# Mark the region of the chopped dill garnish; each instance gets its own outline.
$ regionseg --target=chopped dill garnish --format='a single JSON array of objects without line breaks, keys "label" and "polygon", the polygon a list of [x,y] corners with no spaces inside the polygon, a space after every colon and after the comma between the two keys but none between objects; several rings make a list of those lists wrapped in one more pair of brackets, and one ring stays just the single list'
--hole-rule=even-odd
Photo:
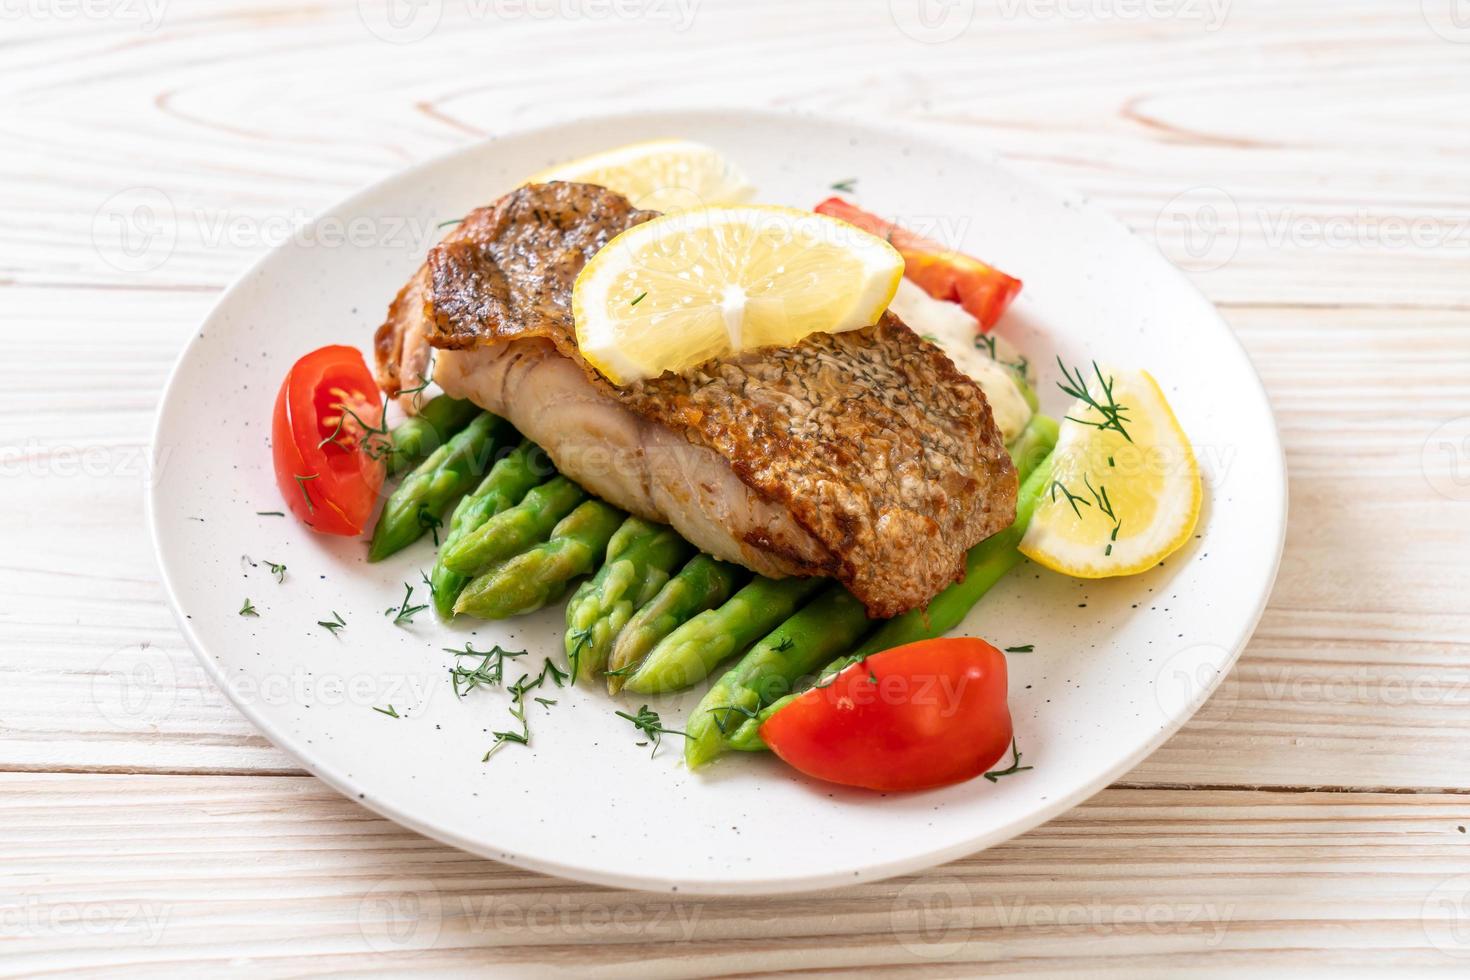
[{"label": "chopped dill garnish", "polygon": [[400,625],[411,623],[414,615],[428,608],[428,604],[420,604],[410,605],[414,587],[405,582],[405,595],[400,605],[396,607],[390,607],[385,614],[394,613],[393,625]]},{"label": "chopped dill garnish", "polygon": [[386,709],[378,706],[373,706],[373,710],[396,719],[401,717],[396,711],[393,705],[389,704]]},{"label": "chopped dill garnish", "polygon": [[1115,402],[1112,392],[1114,381],[1111,377],[1104,377],[1095,360],[1092,365],[1102,393],[1102,400],[1095,399],[1089,390],[1087,381],[1081,370],[1070,371],[1058,356],[1057,362],[1066,380],[1057,384],[1065,394],[1082,401],[1101,415],[1104,420],[1100,422],[1065,416],[1069,420],[1094,427],[1102,431],[1116,431],[1128,441],[1133,441],[1123,425],[1129,421],[1126,415],[1127,408]]},{"label": "chopped dill garnish", "polygon": [[340,630],[345,627],[345,622],[339,613],[334,610],[332,612],[333,620],[327,620],[317,621],[317,625],[321,626],[326,629],[334,635]]},{"label": "chopped dill garnish", "polygon": [[640,293],[638,297],[631,301],[630,306],[636,307],[649,293],[645,290],[644,292]]},{"label": "chopped dill garnish", "polygon": [[[625,719],[632,723],[637,730],[650,737],[653,747],[651,755],[656,754],[664,734],[675,734],[688,737],[686,732],[667,728],[662,725],[659,714],[651,709],[645,704],[640,707],[636,715],[621,711],[614,712],[616,715]],[[648,743],[640,741],[640,745]]]},{"label": "chopped dill garnish", "polygon": [[727,726],[732,713],[738,713],[749,719],[753,720],[758,717],[759,711],[744,706],[731,703],[710,708],[707,712],[713,715],[717,712],[722,713],[714,719],[717,728],[721,734],[728,734]]},{"label": "chopped dill garnish", "polygon": [[567,674],[560,670],[549,658],[544,660],[544,665],[539,675],[532,681],[529,674],[523,674],[510,689],[512,698],[510,712],[513,718],[521,723],[521,732],[509,731],[498,731],[493,733],[494,742],[482,758],[482,762],[488,761],[491,756],[507,743],[512,742],[523,745],[529,745],[531,734],[525,712],[525,695],[543,686],[549,678],[557,687],[562,687]]},{"label": "chopped dill garnish", "polygon": [[301,475],[296,475],[292,474],[305,501],[309,514],[314,513],[314,506],[310,497],[306,484],[307,481],[314,480],[319,478],[319,474]]},{"label": "chopped dill garnish", "polygon": [[273,516],[284,517],[286,513],[279,511],[258,511],[255,513],[259,516]]},{"label": "chopped dill garnish", "polygon": [[239,611],[238,615],[243,616],[258,617],[259,614],[250,599],[246,597]]},{"label": "chopped dill garnish", "polygon": [[838,191],[844,193],[855,193],[855,185],[859,179],[854,177],[833,182],[830,186],[831,190]]},{"label": "chopped dill garnish", "polygon": [[439,530],[443,524],[442,520],[424,508],[420,507],[417,517],[420,526],[431,531],[435,547],[439,547]]},{"label": "chopped dill garnish", "polygon": [[1027,653],[1035,651],[1034,644],[1027,644],[1023,645],[1015,646],[1005,648],[1004,652],[1009,653]]},{"label": "chopped dill garnish", "polygon": [[1014,737],[1012,743],[1013,758],[1010,766],[1003,770],[996,770],[984,773],[984,778],[993,783],[998,781],[1002,777],[1033,769],[1033,766],[1020,766],[1019,764],[1022,754],[1018,751]]},{"label": "chopped dill garnish", "polygon": [[1092,503],[1080,496],[1072,493],[1065,485],[1059,481],[1053,480],[1049,489],[1051,501],[1055,502],[1058,489],[1065,495],[1069,503],[1080,520],[1081,516],[1078,506],[1079,501],[1083,506],[1091,507]]},{"label": "chopped dill garnish", "polygon": [[277,583],[283,582],[284,576],[287,569],[286,565],[282,563],[276,563],[265,559],[265,563],[271,573],[276,576]]},{"label": "chopped dill garnish", "polygon": [[465,651],[460,651],[449,648],[443,648],[457,657],[482,657],[481,662],[473,668],[455,666],[450,669],[452,685],[457,696],[463,698],[469,691],[481,686],[497,686],[503,682],[505,660],[526,656],[528,651],[508,651],[497,645],[488,652],[475,651],[470,644],[466,642]]}]

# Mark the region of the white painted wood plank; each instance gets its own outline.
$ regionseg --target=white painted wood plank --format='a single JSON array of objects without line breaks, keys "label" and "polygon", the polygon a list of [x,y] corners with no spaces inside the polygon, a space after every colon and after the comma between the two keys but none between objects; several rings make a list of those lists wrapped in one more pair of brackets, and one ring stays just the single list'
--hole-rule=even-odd
[{"label": "white painted wood plank", "polygon": [[714,899],[630,893],[550,879],[463,854],[398,828],[304,777],[217,777],[32,775],[0,774],[0,864],[6,885],[6,972],[108,967],[119,976],[226,966],[269,975],[317,974],[372,965],[392,972],[502,967],[539,972],[593,963],[613,976],[677,976],[882,967],[946,974],[1095,972],[1176,974],[1184,969],[1309,966],[1462,968],[1466,953],[1462,899],[1470,885],[1465,796],[1110,790],[1057,821],[993,850],[919,876],[802,896]]}]

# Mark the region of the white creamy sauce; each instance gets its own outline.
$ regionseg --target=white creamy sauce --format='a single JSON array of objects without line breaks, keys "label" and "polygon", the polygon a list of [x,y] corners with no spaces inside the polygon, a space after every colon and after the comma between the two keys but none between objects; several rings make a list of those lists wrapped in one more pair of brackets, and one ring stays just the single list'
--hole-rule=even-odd
[{"label": "white creamy sauce", "polygon": [[[1031,409],[1016,382],[1012,370],[994,360],[986,349],[975,346],[979,330],[978,322],[958,304],[933,298],[906,278],[901,280],[898,291],[888,307],[913,330],[942,349],[960,371],[974,380],[984,392],[996,423],[1008,444],[1022,432],[1032,414]],[[1008,345],[997,339],[997,356],[1013,358]]]}]

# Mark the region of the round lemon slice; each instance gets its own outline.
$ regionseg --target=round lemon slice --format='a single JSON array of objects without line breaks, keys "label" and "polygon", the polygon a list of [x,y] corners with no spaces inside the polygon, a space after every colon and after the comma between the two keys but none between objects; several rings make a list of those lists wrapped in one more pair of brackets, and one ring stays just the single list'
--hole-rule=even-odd
[{"label": "round lemon slice", "polygon": [[875,324],[889,304],[903,274],[903,257],[887,242],[839,220],[811,212],[775,206],[744,206],[680,211],[640,224],[620,234],[594,255],[575,281],[572,304],[577,340],[583,357],[618,386],[667,372],[681,373],[711,358],[760,347],[793,345],[814,332],[839,332]]},{"label": "round lemon slice", "polygon": [[755,190],[747,178],[737,167],[708,145],[684,139],[663,139],[637,143],[602,152],[542,171],[527,182],[569,181],[596,184],[623,195],[638,208],[666,212],[696,207],[737,204],[749,199]]},{"label": "round lemon slice", "polygon": [[1145,370],[1119,371],[1093,365],[1070,376],[1067,385],[1074,393],[1087,392],[1067,412],[1053,456],[1053,473],[1018,549],[1044,567],[1075,577],[1096,578],[1134,574],[1151,568],[1186,543],[1196,525],[1201,507],[1202,491],[1197,462],[1188,440],[1154,379]]}]

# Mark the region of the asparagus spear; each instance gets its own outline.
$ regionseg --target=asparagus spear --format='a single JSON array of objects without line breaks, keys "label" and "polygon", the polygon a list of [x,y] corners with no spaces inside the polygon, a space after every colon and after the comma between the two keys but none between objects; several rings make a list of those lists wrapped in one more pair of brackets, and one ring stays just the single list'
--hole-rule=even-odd
[{"label": "asparagus spear", "polygon": [[420,537],[432,521],[437,521],[448,504],[470,488],[478,475],[483,473],[499,442],[513,431],[507,422],[489,413],[481,413],[464,429],[435,451],[411,473],[407,476],[386,502],[374,530],[369,550],[369,561],[379,561],[400,550]]},{"label": "asparagus spear", "polygon": [[446,395],[439,395],[429,400],[419,409],[419,413],[396,426],[390,436],[394,450],[389,463],[389,473],[395,475],[420,462],[468,424],[481,410],[473,403],[464,399],[456,399]]},{"label": "asparagus spear", "polygon": [[728,736],[733,735],[745,724],[756,719],[761,709],[789,693],[801,678],[817,670],[839,652],[848,648],[873,626],[861,602],[840,586],[833,585],[763,638],[712,685],[686,723],[685,759],[692,769],[729,750]]},{"label": "asparagus spear", "polygon": [[625,688],[641,694],[655,694],[678,690],[697,682],[721,661],[742,651],[792,614],[800,603],[820,587],[824,580],[817,578],[790,578],[778,580],[758,577],[721,606],[698,614],[662,640],[636,669],[625,677]]},{"label": "asparagus spear", "polygon": [[738,566],[719,561],[706,554],[698,554],[665,584],[658,593],[636,612],[617,637],[608,660],[607,682],[610,693],[617,693],[623,685],[623,673],[635,668],[657,644],[681,625],[696,615],[720,605],[733,593],[742,573]]},{"label": "asparagus spear", "polygon": [[[467,534],[481,526],[494,516],[517,504],[539,481],[533,462],[536,446],[524,440],[517,448],[496,463],[477,489],[462,499],[453,512],[442,546],[446,550]],[[442,618],[452,617],[454,603],[469,577],[450,570],[443,562],[441,553],[430,575],[430,585],[435,609]]]},{"label": "asparagus spear", "polygon": [[496,515],[441,550],[440,559],[446,568],[461,575],[477,575],[545,540],[556,524],[586,498],[585,491],[564,477],[557,476],[526,493],[520,503]]},{"label": "asparagus spear", "polygon": [[548,540],[505,561],[473,579],[465,586],[454,606],[454,611],[489,619],[501,619],[530,612],[541,608],[561,595],[571,580],[591,570],[603,555],[610,539],[626,515],[600,500],[587,500],[559,522]]},{"label": "asparagus spear", "polygon": [[[592,680],[605,666],[614,641],[636,611],[656,595],[669,580],[671,570],[687,557],[691,548],[672,528],[644,525],[653,531],[623,545],[622,553],[614,554],[622,528],[609,544],[609,560],[592,579],[581,587],[568,604],[565,646],[573,678]],[[638,519],[630,518],[624,528]]]},{"label": "asparagus spear", "polygon": [[[960,623],[979,599],[1008,571],[1023,559],[1017,547],[1051,478],[1052,466],[1049,457],[1027,477],[1018,494],[1016,519],[1011,526],[971,548],[967,556],[966,579],[940,592],[924,610],[914,610],[886,622],[852,654],[837,659],[823,670],[819,683],[869,655],[897,646],[942,635]],[[763,708],[755,719],[746,719],[728,739],[731,749],[760,750],[766,748],[759,735],[759,726],[796,695],[788,695]]]}]

